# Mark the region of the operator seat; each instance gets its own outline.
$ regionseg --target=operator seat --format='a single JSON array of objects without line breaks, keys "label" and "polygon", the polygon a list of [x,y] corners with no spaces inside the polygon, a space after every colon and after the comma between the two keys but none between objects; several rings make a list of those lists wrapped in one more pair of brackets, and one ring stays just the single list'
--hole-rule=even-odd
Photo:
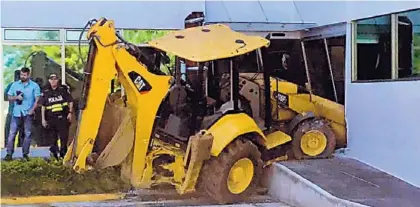
[{"label": "operator seat", "polygon": [[187,92],[185,86],[178,85],[174,85],[170,90],[169,93],[168,102],[169,100],[169,105],[173,113],[178,116],[182,115],[187,104]]},{"label": "operator seat", "polygon": [[164,131],[169,134],[175,137],[180,139],[189,137],[189,128],[187,127],[190,115],[190,108],[188,99],[188,95],[186,87],[181,85],[175,84],[170,90],[167,98],[169,111],[168,112],[167,122],[165,124]]}]

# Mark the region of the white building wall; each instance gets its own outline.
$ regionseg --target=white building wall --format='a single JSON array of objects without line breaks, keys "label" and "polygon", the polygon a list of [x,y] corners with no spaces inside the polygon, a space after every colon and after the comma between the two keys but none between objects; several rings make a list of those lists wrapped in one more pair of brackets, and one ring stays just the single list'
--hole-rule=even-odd
[{"label": "white building wall", "polygon": [[420,187],[420,138],[419,134],[420,122],[420,110],[419,106],[420,100],[420,81],[406,81],[402,82],[366,83],[347,83],[347,98],[346,113],[349,131],[348,129],[349,148],[348,155],[353,157]]},{"label": "white building wall", "polygon": [[[348,155],[395,176],[420,188],[420,137],[418,133],[420,126],[420,95],[419,91],[420,87],[420,81],[402,81],[386,82],[364,83],[351,83],[351,27],[348,23],[346,47],[346,116],[348,127]],[[353,11],[352,18],[358,18],[370,16],[369,9],[375,10],[376,14],[382,14],[409,9],[419,8],[420,2],[399,2],[398,4],[391,2],[349,2],[347,8],[348,14]]]}]

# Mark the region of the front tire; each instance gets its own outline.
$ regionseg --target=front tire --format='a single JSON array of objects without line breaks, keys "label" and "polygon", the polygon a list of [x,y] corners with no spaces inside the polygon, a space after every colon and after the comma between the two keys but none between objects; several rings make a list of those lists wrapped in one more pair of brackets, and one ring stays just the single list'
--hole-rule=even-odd
[{"label": "front tire", "polygon": [[214,157],[205,163],[201,171],[200,180],[201,190],[208,196],[220,204],[239,202],[244,200],[254,193],[259,184],[262,171],[263,171],[263,164],[260,152],[255,144],[248,140],[237,139],[225,148],[225,149],[218,157]]},{"label": "front tire", "polygon": [[329,123],[325,120],[317,118],[306,120],[299,124],[293,134],[292,145],[292,149],[294,157],[299,160],[303,159],[320,158],[326,158],[331,157],[335,149],[336,145],[336,139],[335,134],[329,125]]}]

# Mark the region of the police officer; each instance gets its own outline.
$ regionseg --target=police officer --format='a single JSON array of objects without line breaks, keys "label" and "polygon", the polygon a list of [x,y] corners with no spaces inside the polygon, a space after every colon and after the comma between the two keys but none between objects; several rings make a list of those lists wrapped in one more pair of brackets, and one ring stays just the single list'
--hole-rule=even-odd
[{"label": "police officer", "polygon": [[68,86],[59,84],[59,79],[56,73],[51,73],[48,78],[49,84],[47,84],[43,90],[42,95],[41,101],[42,109],[42,124],[46,131],[48,138],[52,143],[50,147],[51,156],[59,160],[58,153],[58,139],[57,134],[60,138],[60,146],[59,155],[62,159],[67,151],[67,144],[69,133],[69,128],[72,118],[73,103],[73,99],[70,93]]}]

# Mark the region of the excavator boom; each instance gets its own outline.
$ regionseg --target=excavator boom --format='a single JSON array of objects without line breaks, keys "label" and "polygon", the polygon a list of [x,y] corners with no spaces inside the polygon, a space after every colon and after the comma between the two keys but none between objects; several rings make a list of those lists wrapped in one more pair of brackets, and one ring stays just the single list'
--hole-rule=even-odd
[{"label": "excavator boom", "polygon": [[131,180],[132,183],[140,183],[142,177],[141,173],[145,165],[145,159],[151,135],[156,113],[170,86],[171,80],[171,76],[157,75],[148,71],[146,66],[138,61],[135,56],[129,53],[130,48],[128,44],[117,36],[113,21],[102,18],[91,26],[88,32],[88,37],[90,44],[88,59],[85,69],[84,87],[82,93],[82,98],[79,105],[80,109],[79,122],[77,129],[77,133],[64,160],[65,163],[72,165],[74,170],[80,173],[86,170],[86,162],[93,149],[103,115],[106,101],[109,94],[112,79],[116,76],[123,87],[128,98],[126,102],[129,112],[120,127],[124,127],[124,130],[119,129],[117,133],[123,133],[131,130],[134,133],[126,133],[128,136],[119,136],[121,140],[115,141],[111,141],[110,144],[116,144],[125,148],[124,152],[119,152],[119,161],[123,161],[128,156],[132,156],[140,158],[129,167],[131,174],[129,177],[137,180]]}]

